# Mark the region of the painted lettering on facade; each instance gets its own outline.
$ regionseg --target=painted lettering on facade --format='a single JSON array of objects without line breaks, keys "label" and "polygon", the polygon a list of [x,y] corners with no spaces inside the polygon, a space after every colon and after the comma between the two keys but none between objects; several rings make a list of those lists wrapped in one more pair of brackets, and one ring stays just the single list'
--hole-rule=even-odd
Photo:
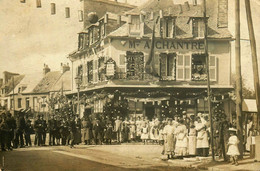
[{"label": "painted lettering on facade", "polygon": [[[183,49],[184,50],[203,50],[204,48],[204,42],[202,41],[174,41],[160,40],[156,40],[154,45],[155,47],[155,49],[167,49],[171,50],[172,49],[179,50]],[[150,49],[151,47],[151,41],[149,40],[144,41],[136,40],[129,40],[129,49],[141,48],[146,49]]]}]

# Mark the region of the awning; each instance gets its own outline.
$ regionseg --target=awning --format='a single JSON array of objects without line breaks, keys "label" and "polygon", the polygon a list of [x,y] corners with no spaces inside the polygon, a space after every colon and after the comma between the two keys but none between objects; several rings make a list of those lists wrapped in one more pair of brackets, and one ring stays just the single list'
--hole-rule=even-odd
[{"label": "awning", "polygon": [[242,105],[242,111],[245,112],[257,113],[257,109],[256,100],[254,99],[244,99]]}]

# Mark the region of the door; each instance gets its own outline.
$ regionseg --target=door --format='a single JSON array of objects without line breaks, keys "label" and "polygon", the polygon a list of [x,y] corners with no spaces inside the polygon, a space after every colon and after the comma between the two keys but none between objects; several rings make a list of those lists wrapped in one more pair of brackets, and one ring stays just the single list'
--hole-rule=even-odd
[{"label": "door", "polygon": [[147,116],[150,121],[154,116],[155,114],[155,108],[152,106],[146,106],[145,109],[146,118]]}]

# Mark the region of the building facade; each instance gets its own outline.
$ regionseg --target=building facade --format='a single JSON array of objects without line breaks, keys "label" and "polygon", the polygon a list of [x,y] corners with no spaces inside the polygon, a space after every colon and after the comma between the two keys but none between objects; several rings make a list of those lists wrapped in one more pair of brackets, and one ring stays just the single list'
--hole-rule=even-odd
[{"label": "building facade", "polygon": [[[80,91],[82,112],[99,114],[122,115],[128,114],[133,116],[144,115],[150,119],[156,116],[163,116],[172,117],[180,114],[185,110],[188,114],[209,113],[207,105],[207,80],[206,65],[207,63],[204,51],[205,47],[204,42],[204,30],[203,6],[195,1],[190,5],[187,1],[183,4],[174,4],[173,1],[167,0],[161,1],[153,0],[141,6],[128,11],[121,15],[119,14],[107,13],[89,26],[84,29],[84,32],[79,33],[79,49],[68,56],[72,63],[72,79],[79,75],[81,79]],[[231,46],[232,36],[227,29],[228,25],[227,20],[227,1],[219,0],[215,0],[210,2],[207,7],[209,12],[206,18],[208,25],[209,71],[212,94],[212,102],[222,106],[226,113],[231,113],[229,94],[232,90],[231,79]],[[72,94],[76,92],[76,85],[73,79],[73,90]]]}]

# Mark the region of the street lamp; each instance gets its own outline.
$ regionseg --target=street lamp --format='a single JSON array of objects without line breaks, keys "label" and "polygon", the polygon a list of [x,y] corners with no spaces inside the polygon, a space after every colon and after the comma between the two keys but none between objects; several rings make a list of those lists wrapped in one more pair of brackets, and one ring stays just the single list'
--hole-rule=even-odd
[{"label": "street lamp", "polygon": [[77,86],[77,99],[78,103],[77,105],[78,111],[79,116],[80,114],[80,95],[79,97],[80,89],[81,82],[81,78],[79,75],[75,77],[75,82]]}]

